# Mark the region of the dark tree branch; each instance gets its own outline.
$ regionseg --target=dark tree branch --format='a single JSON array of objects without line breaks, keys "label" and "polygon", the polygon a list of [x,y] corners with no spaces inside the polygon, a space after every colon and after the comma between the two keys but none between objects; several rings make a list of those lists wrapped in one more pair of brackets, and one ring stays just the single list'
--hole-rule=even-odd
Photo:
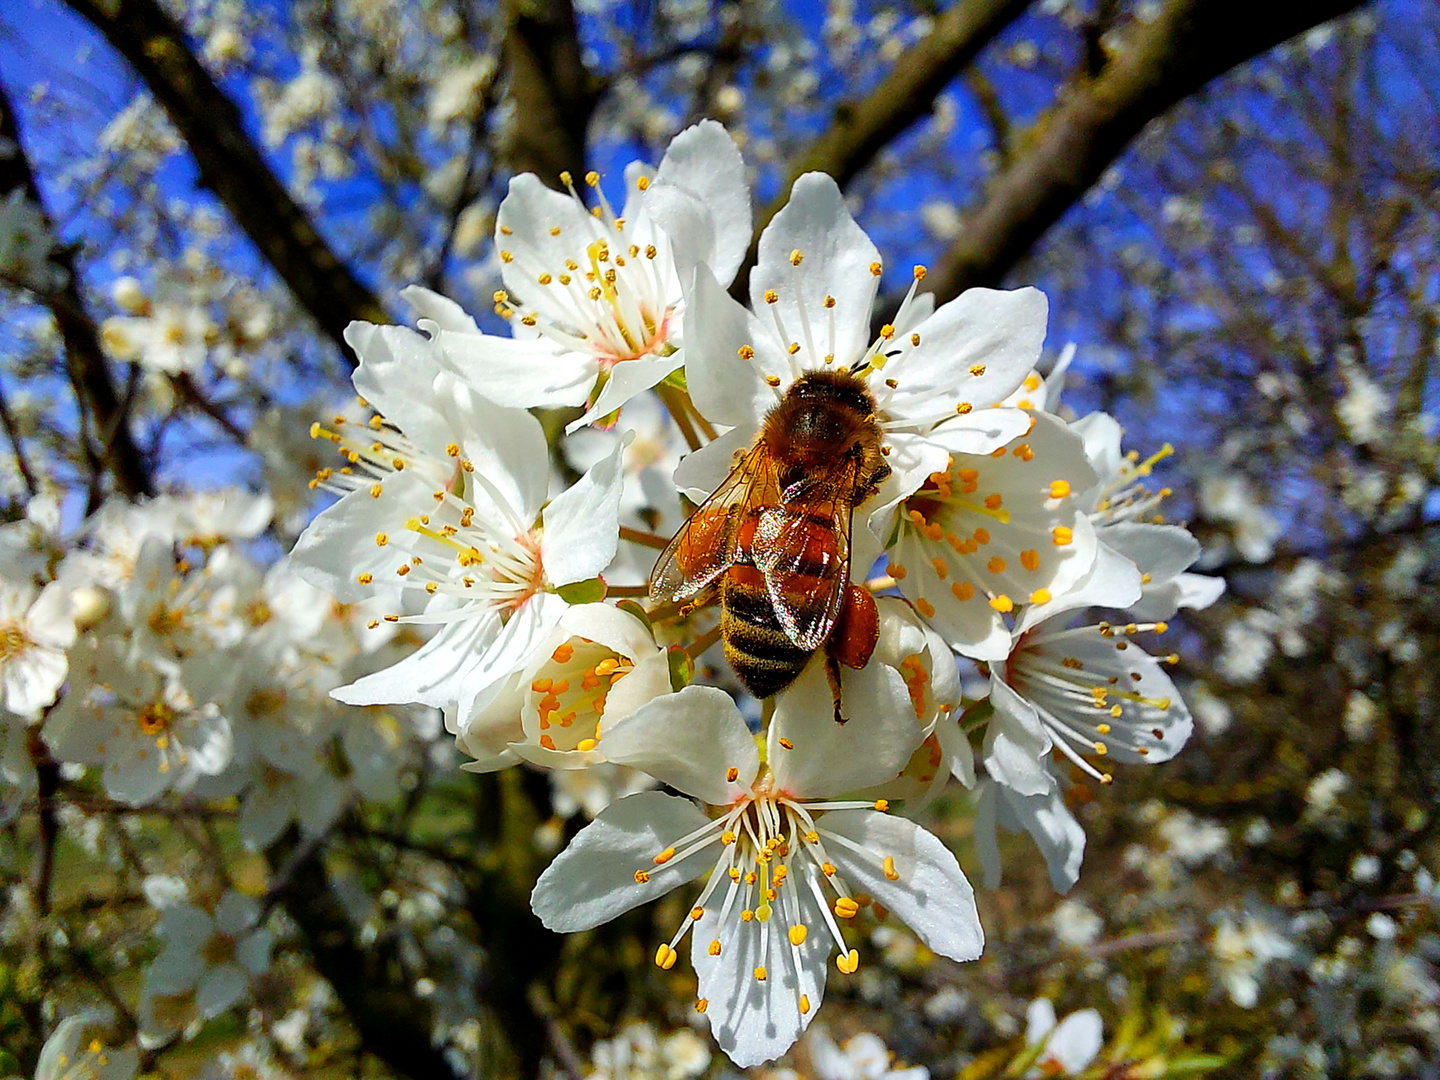
[{"label": "dark tree branch", "polygon": [[350,320],[389,321],[382,304],[335,254],[272,170],[244,129],[240,112],[191,52],[183,29],[153,0],[67,0],[72,8],[96,26],[139,74],[185,140],[197,164],[203,185],[212,190],[323,331],[353,360],[341,334]]},{"label": "dark tree branch", "polygon": [[[50,261],[60,272],[63,283],[38,295],[54,317],[64,345],[67,375],[82,413],[81,437],[86,453],[93,465],[110,473],[117,489],[131,498],[154,493],[146,461],[134,441],[93,319],[84,305],[74,252],[59,246],[50,253]],[[24,151],[17,118],[4,87],[0,85],[0,142],[8,144],[12,153],[0,155],[0,200],[19,187],[40,210],[48,227],[53,231],[53,221],[45,209],[32,167]],[[90,415],[100,443],[98,450],[88,442],[83,417]]]},{"label": "dark tree branch", "polygon": [[742,295],[757,253],[759,234],[788,200],[791,184],[805,172],[820,171],[830,174],[843,188],[887,145],[931,109],[940,93],[992,40],[1024,11],[1029,0],[958,0],[937,18],[932,32],[911,47],[898,59],[889,73],[863,100],[843,102],[837,106],[832,124],[792,166],[779,196],[758,216],[751,247],[732,292]]},{"label": "dark tree branch", "polygon": [[356,1029],[364,1050],[383,1061],[396,1075],[421,1080],[454,1080],[456,1075],[441,1050],[431,1042],[430,1007],[409,992],[414,979],[407,976],[402,961],[383,937],[370,946],[360,946],[354,925],[329,884],[319,845],[301,845],[293,830],[268,853],[272,872],[285,883],[282,902],[306,937],[316,968],[331,984]]},{"label": "dark tree branch", "polygon": [[1153,21],[1133,26],[1130,39],[1093,80],[1081,80],[1062,96],[1055,109],[1038,123],[1023,152],[992,180],[987,197],[972,214],[931,278],[938,301],[948,300],[971,286],[995,284],[1094,183],[1150,121],[1230,68],[1312,27],[1360,6],[1358,0],[1277,0],[1259,5],[1241,0],[1171,0]]},{"label": "dark tree branch", "polygon": [[585,67],[577,34],[574,10],[570,0],[505,0],[509,25],[503,50],[504,66],[517,121],[503,154],[513,173],[534,172],[544,182],[556,187],[560,172],[569,171],[578,183],[587,168],[587,127],[604,84]]},{"label": "dark tree branch", "polygon": [[26,486],[27,491],[32,497],[39,492],[38,482],[25,450],[22,436],[4,393],[0,389],[0,421],[11,444],[17,467]]}]

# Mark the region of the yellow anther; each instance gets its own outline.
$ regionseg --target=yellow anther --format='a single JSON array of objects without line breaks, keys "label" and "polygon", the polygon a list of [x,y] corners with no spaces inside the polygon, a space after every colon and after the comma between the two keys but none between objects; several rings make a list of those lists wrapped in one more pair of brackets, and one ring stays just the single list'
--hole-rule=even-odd
[{"label": "yellow anther", "polygon": [[723,846],[729,846],[734,844],[737,838],[736,834],[730,830],[725,830],[721,836],[721,841]]},{"label": "yellow anther", "polygon": [[875,800],[873,807],[876,811],[883,812],[887,812],[889,808],[889,804],[888,800],[883,798]]},{"label": "yellow anther", "polygon": [[767,977],[767,973],[764,966],[757,966],[754,970],[754,976],[757,981],[765,981]]},{"label": "yellow anther", "polygon": [[1155,622],[1154,631],[1159,634],[1165,634],[1168,630],[1168,623],[1161,621],[1156,623]]},{"label": "yellow anther", "polygon": [[744,922],[750,922],[754,921],[755,913],[752,909],[746,909],[741,912],[740,918]]},{"label": "yellow anther", "polygon": [[989,603],[992,608],[998,612],[1005,613],[1013,612],[1014,602],[1006,595],[1000,594],[990,600]]},{"label": "yellow anther", "polygon": [[1098,741],[1094,743],[1094,752],[1098,755],[1105,756],[1108,752],[1108,748],[1104,742]]},{"label": "yellow anther", "polygon": [[789,257],[792,266],[799,266],[804,258],[803,254],[799,248],[792,250]]},{"label": "yellow anther", "polygon": [[634,879],[636,883],[643,884],[647,883],[650,878],[650,873],[642,869],[634,872]]},{"label": "yellow anther", "polygon": [[916,281],[920,281],[924,280],[927,274],[927,268],[921,264],[916,264],[913,268],[913,276]]},{"label": "yellow anther", "polygon": [[854,918],[858,914],[859,906],[853,898],[845,896],[835,898],[834,911],[839,918],[846,919]]},{"label": "yellow anther", "polygon": [[585,178],[585,183],[589,186],[594,187],[598,185],[600,178],[598,172],[591,170],[586,173]]},{"label": "yellow anther", "polygon": [[764,292],[764,299],[767,304],[773,305],[778,302],[778,291],[771,289]]},{"label": "yellow anther", "polygon": [[661,944],[658,948],[655,957],[655,964],[666,971],[673,967],[678,957],[677,952],[667,944]]},{"label": "yellow anther", "polygon": [[1067,497],[1071,492],[1071,487],[1068,481],[1064,480],[1054,480],[1049,486],[1049,494],[1051,498],[1059,499]]},{"label": "yellow anther", "polygon": [[799,1008],[802,1015],[808,1015],[811,1007],[811,1003],[810,1000],[806,994],[802,994],[799,999]]},{"label": "yellow anther", "polygon": [[714,938],[708,946],[708,953],[712,956],[717,956],[721,955],[722,947],[720,940]]},{"label": "yellow anther", "polygon": [[746,344],[741,346],[737,351],[740,358],[748,361],[754,358],[755,352],[751,345]]},{"label": "yellow anther", "polygon": [[833,863],[827,861],[821,864],[821,871],[828,877],[833,876],[837,871]]},{"label": "yellow anther", "polygon": [[1073,529],[1063,526],[1057,526],[1052,529],[1052,535],[1054,546],[1067,546],[1073,542]]},{"label": "yellow anther", "polygon": [[894,337],[895,328],[892,324],[886,323],[880,328],[880,337],[884,340],[889,340]]},{"label": "yellow anther", "polygon": [[888,880],[895,881],[899,879],[900,875],[896,869],[893,856],[887,856],[883,859],[882,866],[883,872]]},{"label": "yellow anther", "polygon": [[373,575],[368,572],[364,572],[358,575],[357,580],[361,585],[370,585],[373,581]]},{"label": "yellow anther", "polygon": [[801,923],[790,927],[789,934],[789,939],[791,944],[798,947],[804,943],[807,937],[808,933],[807,927]]},{"label": "yellow anther", "polygon": [[987,570],[992,573],[1001,573],[1005,571],[1008,565],[1005,559],[997,556],[990,559],[987,564]]},{"label": "yellow anther", "polygon": [[833,309],[836,304],[835,297],[828,295],[826,295],[823,301],[823,307],[827,309]]},{"label": "yellow anther", "polygon": [[1052,598],[1051,592],[1047,589],[1042,588],[1034,591],[1030,597],[1030,603],[1035,604],[1041,604],[1048,603]]},{"label": "yellow anther", "polygon": [[970,374],[975,377],[979,377],[984,375],[986,371],[986,366],[983,364],[974,364],[969,369]]},{"label": "yellow anther", "polygon": [[388,535],[382,532],[376,534],[375,541],[376,545],[382,547],[388,545]]},{"label": "yellow anther", "polygon": [[690,918],[693,921],[698,921],[704,916],[704,908],[701,906],[697,906],[691,909]]},{"label": "yellow anther", "polygon": [[960,402],[955,407],[956,414],[965,415],[970,413],[973,409],[973,405],[969,402]]},{"label": "yellow anther", "polygon": [[737,767],[732,766],[727,769],[726,778],[728,782],[734,782],[738,779],[739,771]]},{"label": "yellow anther", "polygon": [[777,741],[781,747],[787,750],[792,750],[794,746],[793,742],[787,738],[781,736]]},{"label": "yellow anther", "polygon": [[870,271],[873,276],[877,277],[881,276],[882,270],[882,264],[877,261],[870,264]]},{"label": "yellow anther", "polygon": [[593,751],[598,745],[598,741],[592,738],[588,738],[579,741],[576,746],[576,750],[583,752]]},{"label": "yellow anther", "polygon": [[780,386],[781,381],[779,377],[774,375],[769,375],[764,378],[767,385],[773,388]]},{"label": "yellow anther", "polygon": [[788,348],[789,355],[797,355],[801,347],[798,342],[792,342]]},{"label": "yellow anther", "polygon": [[669,862],[675,856],[675,848],[671,846],[654,856],[652,861],[657,865],[663,865]]},{"label": "yellow anther", "polygon": [[852,974],[858,970],[859,960],[858,950],[853,949],[847,954],[838,955],[836,959],[837,967],[843,973]]}]

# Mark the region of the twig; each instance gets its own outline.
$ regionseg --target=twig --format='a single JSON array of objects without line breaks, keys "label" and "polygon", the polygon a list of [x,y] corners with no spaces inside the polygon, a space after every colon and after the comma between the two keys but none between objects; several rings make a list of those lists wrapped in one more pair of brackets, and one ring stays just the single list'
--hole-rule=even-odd
[{"label": "twig", "polygon": [[640,530],[625,526],[621,526],[619,531],[621,539],[658,550],[663,550],[669,545],[670,539],[657,534]]},{"label": "twig", "polygon": [[33,497],[38,491],[38,484],[24,449],[21,435],[2,389],[0,387],[0,421],[12,446],[18,469],[25,483],[28,493]]}]

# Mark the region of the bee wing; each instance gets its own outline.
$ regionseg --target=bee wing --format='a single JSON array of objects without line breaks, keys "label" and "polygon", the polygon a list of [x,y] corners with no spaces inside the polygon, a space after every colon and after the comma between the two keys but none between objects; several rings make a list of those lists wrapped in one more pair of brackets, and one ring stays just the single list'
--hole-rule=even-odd
[{"label": "bee wing", "polygon": [[764,573],[771,603],[787,636],[800,649],[815,650],[827,640],[842,610],[849,573],[850,535],[855,478],[853,469],[838,482],[810,491],[803,497],[762,511],[751,553],[754,564]]},{"label": "bee wing", "polygon": [[684,602],[701,594],[727,569],[742,559],[741,533],[743,524],[754,506],[780,502],[779,488],[772,465],[762,446],[751,448],[722,483],[682,526],[660,556],[651,575],[649,586],[650,597],[657,602]]}]

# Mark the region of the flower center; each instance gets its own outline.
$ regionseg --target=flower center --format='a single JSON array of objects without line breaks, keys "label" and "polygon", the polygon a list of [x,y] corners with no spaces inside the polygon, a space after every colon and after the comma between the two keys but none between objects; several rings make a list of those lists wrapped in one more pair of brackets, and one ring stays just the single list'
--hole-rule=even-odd
[{"label": "flower center", "polygon": [[585,752],[596,749],[600,735],[609,690],[633,669],[632,661],[589,639],[577,636],[557,646],[548,664],[530,685],[531,703],[538,713],[540,732],[539,743],[544,749]]},{"label": "flower center", "polygon": [[288,700],[286,691],[281,688],[264,687],[255,689],[246,697],[245,708],[254,718],[270,718],[279,714],[284,710]]},{"label": "flower center", "polygon": [[175,718],[174,710],[164,702],[157,701],[146,705],[138,714],[137,721],[142,732],[148,736],[156,736],[164,734],[169,729]]},{"label": "flower center", "polygon": [[[548,256],[531,243],[499,250],[502,262],[513,265],[534,285],[516,283],[513,276],[506,279],[520,295],[513,299],[505,289],[494,293],[495,312],[508,320],[513,319],[566,350],[595,355],[603,371],[620,362],[665,353],[675,305],[670,302],[677,289],[667,240],[659,232],[648,238],[626,234],[626,219],[617,216],[601,191],[598,205],[588,212],[566,173],[562,176],[584,214],[585,225],[574,238],[566,237],[563,225],[551,226],[551,237],[572,242]],[[599,191],[599,175],[588,173],[585,183]],[[505,227],[499,239],[504,244]]]},{"label": "flower center", "polygon": [[208,966],[215,967],[236,963],[237,942],[232,936],[216,932],[206,943],[203,949],[203,956]]},{"label": "flower center", "polygon": [[0,663],[8,661],[24,653],[30,645],[30,641],[22,626],[14,621],[0,625]]}]

